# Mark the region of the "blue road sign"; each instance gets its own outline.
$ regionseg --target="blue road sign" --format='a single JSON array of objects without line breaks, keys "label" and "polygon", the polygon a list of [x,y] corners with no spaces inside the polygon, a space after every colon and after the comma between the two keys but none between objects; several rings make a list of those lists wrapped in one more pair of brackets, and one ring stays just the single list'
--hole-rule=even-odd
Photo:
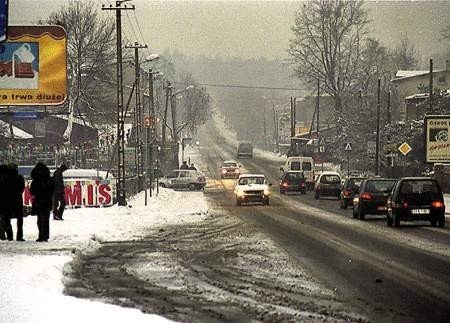
[{"label": "blue road sign", "polygon": [[44,117],[44,113],[35,111],[18,111],[16,112],[12,112],[12,116],[13,120],[32,120],[43,119]]}]

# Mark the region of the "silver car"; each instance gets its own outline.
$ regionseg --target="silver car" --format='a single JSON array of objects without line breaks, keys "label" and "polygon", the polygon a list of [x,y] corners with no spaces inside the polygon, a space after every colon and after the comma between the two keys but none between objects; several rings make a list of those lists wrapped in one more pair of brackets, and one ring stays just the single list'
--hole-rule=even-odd
[{"label": "silver car", "polygon": [[206,179],[204,175],[200,172],[196,170],[177,169],[172,171],[171,173],[164,177],[160,178],[159,185],[162,187],[173,188],[177,189],[182,188],[187,188],[192,191],[197,190],[203,190],[206,185]]}]

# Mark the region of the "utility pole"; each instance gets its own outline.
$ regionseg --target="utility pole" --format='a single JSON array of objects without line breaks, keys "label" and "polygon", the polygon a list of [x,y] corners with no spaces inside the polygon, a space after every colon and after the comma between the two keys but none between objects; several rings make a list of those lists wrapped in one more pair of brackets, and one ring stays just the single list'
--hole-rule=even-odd
[{"label": "utility pole", "polygon": [[141,136],[142,128],[143,113],[142,108],[140,90],[140,77],[139,54],[139,49],[147,48],[147,44],[140,44],[136,42],[132,45],[126,45],[125,48],[134,48],[135,56],[135,116],[135,137],[136,161],[136,173],[138,177],[138,193],[143,189],[143,151],[142,134]]},{"label": "utility pole", "polygon": [[170,96],[169,93],[171,88],[171,84],[170,81],[167,81],[167,85],[165,89],[166,91],[165,103],[164,116],[164,121],[163,119],[164,124],[162,128],[162,146],[165,147],[166,139],[167,117],[168,119],[168,107],[170,102],[169,101]]},{"label": "utility pole", "polygon": [[264,112],[263,119],[263,131],[264,139],[263,144],[264,150],[267,150],[267,137],[266,120],[266,107],[264,103],[263,110],[263,114]]},{"label": "utility pole", "polygon": [[430,114],[432,110],[433,92],[433,59],[430,59],[429,72],[429,104]]},{"label": "utility pole", "polygon": [[377,87],[377,105],[376,134],[376,142],[375,163],[375,175],[379,175],[379,161],[380,131],[380,100],[381,92],[381,80],[382,79],[378,78]]},{"label": "utility pole", "polygon": [[117,188],[118,206],[126,206],[125,170],[125,160],[124,155],[125,145],[124,120],[125,116],[123,106],[123,80],[122,57],[122,37],[121,14],[121,10],[134,10],[135,6],[127,7],[128,6],[122,7],[121,4],[128,0],[117,0],[115,8],[111,5],[107,7],[103,5],[101,10],[115,10],[116,14],[116,28],[117,66],[117,127],[118,149],[118,186]]},{"label": "utility pole", "polygon": [[177,124],[177,117],[176,112],[177,114],[176,101],[176,97],[175,93],[172,93],[172,88],[170,89],[171,105],[172,120],[173,138],[173,146],[176,147],[175,150],[176,165],[178,169],[179,164],[178,155],[178,145]]},{"label": "utility pole", "polygon": [[153,73],[152,69],[149,69],[148,74],[149,80],[148,78],[149,86],[149,105],[148,116],[150,120],[150,125],[146,129],[146,138],[147,156],[146,154],[147,162],[147,181],[149,180],[150,191],[149,191],[151,198],[152,194],[153,174],[153,143],[155,139],[154,132],[152,136],[152,132],[156,127],[156,119],[154,103],[154,90],[153,77]]},{"label": "utility pole", "polygon": [[321,80],[317,79],[317,99],[316,103],[317,113],[317,121],[316,125],[317,131],[317,137],[319,140],[320,136],[320,132],[319,128],[320,124],[319,112],[320,104],[320,81]]},{"label": "utility pole", "polygon": [[274,126],[274,133],[275,141],[277,152],[279,152],[279,142],[278,125],[278,121],[277,112],[275,106],[273,108]]}]

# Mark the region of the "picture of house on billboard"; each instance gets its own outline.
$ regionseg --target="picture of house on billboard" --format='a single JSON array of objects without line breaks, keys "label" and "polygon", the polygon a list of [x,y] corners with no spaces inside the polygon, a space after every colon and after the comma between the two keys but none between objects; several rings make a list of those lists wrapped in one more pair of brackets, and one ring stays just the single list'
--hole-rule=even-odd
[{"label": "picture of house on billboard", "polygon": [[0,82],[3,89],[38,89],[39,81],[39,42],[5,42],[0,45]]}]

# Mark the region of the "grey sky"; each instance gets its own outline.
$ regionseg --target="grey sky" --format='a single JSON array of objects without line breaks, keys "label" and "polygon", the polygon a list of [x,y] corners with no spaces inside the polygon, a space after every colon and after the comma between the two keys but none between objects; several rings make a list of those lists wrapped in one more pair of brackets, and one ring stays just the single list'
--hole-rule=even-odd
[{"label": "grey sky", "polygon": [[[302,6],[302,1],[238,1],[161,1],[135,0],[136,11],[124,13],[124,35],[130,39],[135,40],[131,25],[139,41],[142,41],[136,22],[137,17],[145,41],[156,51],[161,51],[166,48],[179,50],[188,55],[257,58],[286,58],[286,50],[291,33],[290,29],[294,20],[294,12]],[[372,20],[372,34],[388,46],[394,46],[402,34],[406,34],[415,45],[424,59],[434,54],[448,52],[449,40],[443,41],[439,31],[450,25],[450,1],[374,1],[366,3]],[[13,0],[10,5],[10,24],[30,24],[40,18],[46,18],[50,12],[59,8],[67,0]],[[104,4],[113,3],[112,1],[95,1],[99,8]],[[101,13],[113,15],[111,11]]]}]

